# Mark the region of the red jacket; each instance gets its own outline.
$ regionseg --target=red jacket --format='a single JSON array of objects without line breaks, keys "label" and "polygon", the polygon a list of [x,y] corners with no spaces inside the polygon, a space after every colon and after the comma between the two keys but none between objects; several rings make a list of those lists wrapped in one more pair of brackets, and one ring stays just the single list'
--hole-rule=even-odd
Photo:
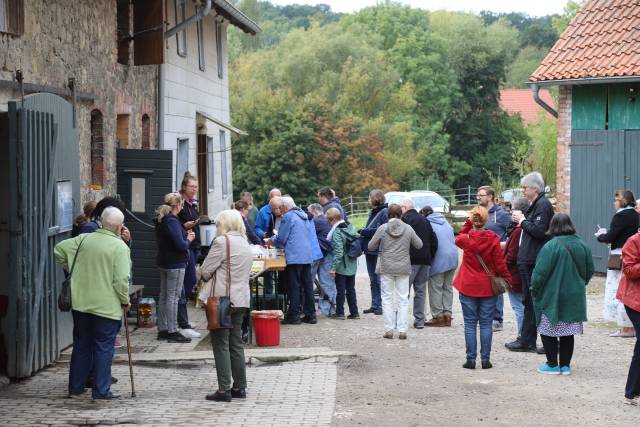
[{"label": "red jacket", "polygon": [[472,228],[471,222],[467,219],[455,241],[456,245],[464,250],[462,264],[454,280],[453,285],[463,295],[475,297],[489,297],[493,296],[490,280],[476,256],[477,253],[482,257],[489,270],[495,275],[499,275],[511,282],[512,278],[504,259],[498,236],[491,231],[484,229],[477,230]]},{"label": "red jacket", "polygon": [[513,292],[520,293],[522,292],[522,284],[517,264],[517,260],[522,229],[520,225],[518,225],[513,230],[506,243],[504,251],[505,260],[512,277],[511,283]]},{"label": "red jacket", "polygon": [[629,238],[623,247],[622,253],[623,267],[623,272],[618,289],[616,297],[621,302],[635,311],[640,312],[640,233],[637,233]]}]

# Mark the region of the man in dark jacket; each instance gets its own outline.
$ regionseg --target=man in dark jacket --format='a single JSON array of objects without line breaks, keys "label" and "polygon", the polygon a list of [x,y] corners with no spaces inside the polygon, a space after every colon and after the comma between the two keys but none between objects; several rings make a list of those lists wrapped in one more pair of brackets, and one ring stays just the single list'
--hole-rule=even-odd
[{"label": "man in dark jacket", "polygon": [[548,240],[547,232],[550,221],[554,214],[553,208],[549,200],[545,197],[543,176],[538,172],[531,172],[521,179],[521,185],[524,197],[530,201],[531,205],[525,214],[517,211],[512,212],[513,221],[519,223],[522,229],[521,239],[517,262],[522,284],[524,311],[524,316],[521,336],[516,340],[505,345],[510,351],[525,352],[536,352],[537,331],[532,299],[529,290],[532,275],[538,253]]},{"label": "man in dark jacket", "polygon": [[368,274],[370,280],[371,300],[371,304],[370,308],[363,310],[363,313],[368,314],[382,315],[381,287],[380,276],[375,272],[378,258],[378,250],[368,250],[368,244],[380,225],[387,224],[388,218],[387,212],[388,206],[385,200],[384,192],[379,189],[372,189],[369,195],[369,203],[372,208],[369,214],[368,219],[364,228],[358,231],[362,238],[362,244],[364,251]]},{"label": "man in dark jacket", "polygon": [[320,297],[318,303],[319,308],[322,314],[326,316],[331,316],[335,314],[337,292],[334,277],[330,274],[333,262],[332,244],[327,240],[327,236],[332,227],[323,212],[322,206],[318,204],[310,204],[307,209],[315,227],[316,234],[323,258],[313,262],[311,268],[312,278],[318,277],[320,288]]},{"label": "man in dark jacket", "polygon": [[317,194],[318,198],[318,203],[323,207],[323,213],[325,213],[331,208],[335,208],[339,210],[344,221],[348,224],[349,222],[342,206],[339,198],[335,196],[335,192],[331,188],[327,187],[323,187],[319,189]]},{"label": "man in dark jacket", "polygon": [[432,259],[432,254],[435,254],[437,248],[432,247],[436,244],[434,237],[432,237],[434,233],[430,223],[421,215],[415,210],[413,200],[409,198],[404,198],[401,203],[401,207],[403,212],[402,221],[412,227],[415,232],[422,242],[422,246],[419,250],[412,246],[410,249],[411,271],[409,283],[413,285],[414,293],[414,305],[413,309],[414,321],[414,328],[423,330],[425,322],[426,287],[429,276],[429,272]]}]

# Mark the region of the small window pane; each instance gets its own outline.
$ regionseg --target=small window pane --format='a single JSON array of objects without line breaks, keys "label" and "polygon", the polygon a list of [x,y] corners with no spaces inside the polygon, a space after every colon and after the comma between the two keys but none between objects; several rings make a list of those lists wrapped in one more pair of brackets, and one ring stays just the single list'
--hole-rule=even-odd
[{"label": "small window pane", "polygon": [[73,187],[71,181],[59,181],[56,186],[56,225],[60,227],[59,232],[71,230],[73,222]]},{"label": "small window pane", "polygon": [[143,213],[146,212],[146,178],[137,178],[133,177],[135,178],[131,178],[131,208],[133,212],[139,212]]},{"label": "small window pane", "polygon": [[208,192],[210,193],[214,191],[214,182],[215,174],[214,163],[214,153],[213,138],[209,136],[207,138],[207,157],[208,169],[207,173],[208,185]]},{"label": "small window pane", "polygon": [[176,179],[177,187],[179,187],[184,177],[185,172],[188,170],[189,152],[189,139],[185,138],[179,138],[178,141],[177,159],[176,170]]},{"label": "small window pane", "polygon": [[227,165],[227,157],[226,138],[226,134],[224,130],[220,130],[220,143],[221,165],[222,185],[222,189],[223,197],[228,196],[228,188]]}]

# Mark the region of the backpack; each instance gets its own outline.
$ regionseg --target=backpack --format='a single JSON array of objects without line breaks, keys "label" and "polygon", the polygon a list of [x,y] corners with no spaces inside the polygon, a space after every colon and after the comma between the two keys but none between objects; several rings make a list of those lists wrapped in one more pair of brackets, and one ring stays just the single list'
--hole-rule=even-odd
[{"label": "backpack", "polygon": [[362,240],[360,236],[356,234],[357,235],[346,235],[345,242],[345,253],[348,257],[353,258],[358,258],[363,252],[362,244]]}]

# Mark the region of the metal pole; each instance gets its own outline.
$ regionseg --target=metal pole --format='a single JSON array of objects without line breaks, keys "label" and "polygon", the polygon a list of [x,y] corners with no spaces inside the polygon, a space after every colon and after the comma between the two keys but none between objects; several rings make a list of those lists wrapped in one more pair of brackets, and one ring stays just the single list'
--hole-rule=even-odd
[{"label": "metal pole", "polygon": [[128,359],[130,375],[131,383],[131,398],[135,398],[136,396],[134,384],[134,378],[132,364],[131,351],[129,331],[128,318],[128,314],[126,308],[123,307],[123,313],[125,321],[125,327],[127,347]]},{"label": "metal pole", "polygon": [[471,188],[469,184],[468,189],[468,201],[467,205],[471,205],[470,198],[471,200]]}]

